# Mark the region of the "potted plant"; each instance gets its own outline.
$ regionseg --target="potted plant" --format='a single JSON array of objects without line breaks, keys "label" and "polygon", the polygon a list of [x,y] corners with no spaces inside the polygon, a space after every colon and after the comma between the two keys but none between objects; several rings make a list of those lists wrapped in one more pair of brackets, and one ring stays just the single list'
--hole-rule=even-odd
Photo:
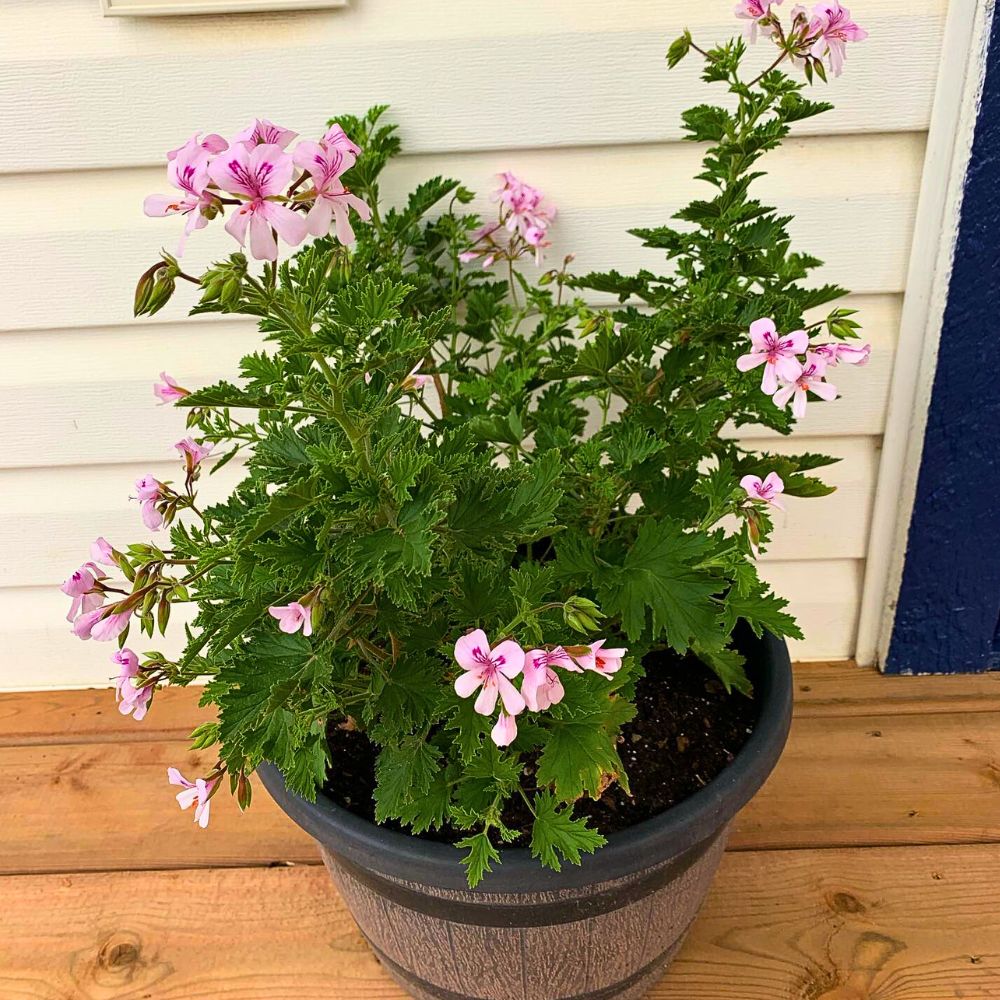
[{"label": "potted plant", "polygon": [[[218,747],[217,765],[193,781],[171,768],[179,803],[206,827],[214,797],[227,787],[246,809],[255,771],[284,810],[314,836],[361,928],[392,975],[418,998],[640,997],[672,957],[699,908],[722,852],[728,823],[765,780],[783,748],[792,709],[786,638],[799,630],[756,571],[783,494],[811,498],[831,491],[810,473],[833,459],[756,453],[720,433],[725,426],[762,425],[787,434],[811,397],[834,399],[829,370],[868,359],[849,309],[809,322],[805,315],[842,297],[844,289],[805,283],[817,260],[790,250],[786,218],[752,197],[758,162],[798,121],[827,111],[781,63],[795,63],[810,83],[842,68],[846,43],[865,36],[835,0],[779,20],[775,0],[740,0],[751,42],[762,33],[777,47],[771,67],[747,81],[742,38],[705,51],[686,32],[668,50],[671,67],[693,52],[704,61],[704,79],[728,91],[727,106],[699,105],[683,115],[687,138],[705,144],[706,195],[675,214],[680,225],[634,231],[667,272],[571,274],[571,257],[546,270],[543,261],[556,212],[537,189],[504,173],[488,220],[471,211],[468,189],[438,176],[420,185],[402,206],[384,206],[379,177],[400,143],[382,108],[335,119],[318,143],[263,120],[231,139],[197,135],[167,156],[175,194],[147,198],[147,215],[184,215],[186,236],[224,216],[227,231],[249,248],[192,277],[166,252],[138,281],[135,313],[154,314],[186,280],[201,293],[193,312],[255,315],[271,347],[245,356],[238,379],[191,391],[164,374],[155,394],[188,412],[179,480],[138,479],[135,496],[148,529],[169,528],[169,545],[94,543],[90,560],[64,584],[77,636],[116,642],[120,710],[141,720],[161,686],[207,678],[202,700],[219,714],[192,734],[195,748]],[[181,658],[131,651],[129,632],[164,633],[177,604],[197,608]],[[200,477],[236,460],[246,474],[224,503],[200,504]],[[598,309],[584,291],[619,305]],[[305,246],[279,261],[279,245]]]}]

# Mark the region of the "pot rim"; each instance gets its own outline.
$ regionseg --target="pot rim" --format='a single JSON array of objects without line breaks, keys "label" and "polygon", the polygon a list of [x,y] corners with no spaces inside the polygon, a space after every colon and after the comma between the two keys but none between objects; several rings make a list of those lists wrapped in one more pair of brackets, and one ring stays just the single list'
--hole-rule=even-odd
[{"label": "pot rim", "polygon": [[738,645],[747,658],[747,671],[753,681],[759,710],[753,733],[730,765],[708,784],[677,805],[632,827],[607,835],[607,845],[584,857],[580,866],[565,863],[560,873],[541,866],[527,848],[501,848],[502,861],[474,890],[469,890],[456,847],[381,827],[348,811],[320,791],[314,804],[288,789],[280,772],[271,763],[262,763],[257,770],[262,782],[280,807],[330,852],[361,868],[401,881],[419,883],[451,891],[512,895],[581,888],[597,882],[608,882],[669,861],[717,836],[761,787],[777,763],[786,742],[791,721],[793,692],[790,658],[785,643],[765,631],[763,638],[742,637]]}]

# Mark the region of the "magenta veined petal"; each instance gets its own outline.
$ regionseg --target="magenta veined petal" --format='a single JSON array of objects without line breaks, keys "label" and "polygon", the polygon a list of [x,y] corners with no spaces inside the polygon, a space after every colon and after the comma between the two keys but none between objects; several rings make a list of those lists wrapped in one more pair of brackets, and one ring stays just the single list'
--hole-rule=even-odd
[{"label": "magenta veined petal", "polygon": [[461,637],[456,641],[454,655],[457,662],[466,670],[471,670],[479,668],[490,654],[490,648],[488,639],[483,629],[477,629]]},{"label": "magenta veined petal", "polygon": [[498,644],[490,653],[490,658],[504,676],[510,678],[517,676],[522,670],[525,659],[525,654],[522,648],[515,642],[511,640],[505,640]]}]

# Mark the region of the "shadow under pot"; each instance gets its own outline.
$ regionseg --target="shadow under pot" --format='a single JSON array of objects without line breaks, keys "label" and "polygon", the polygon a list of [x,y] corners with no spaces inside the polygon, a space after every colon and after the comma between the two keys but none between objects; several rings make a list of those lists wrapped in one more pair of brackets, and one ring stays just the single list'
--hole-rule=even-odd
[{"label": "shadow under pot", "polygon": [[731,820],[760,788],[775,766],[786,742],[792,714],[792,674],[786,644],[767,634],[762,639],[744,638],[739,642],[754,689],[757,716],[752,735],[727,768],[689,798],[655,817],[608,836],[608,845],[558,873],[540,867],[526,849],[502,849],[502,864],[474,890],[468,889],[455,847],[379,827],[343,809],[322,793],[314,804],[287,790],[279,772],[267,763],[258,768],[263,783],[280,807],[318,842],[327,868],[368,942],[388,973],[417,1000],[638,1000],[652,988],[677,953],[706,896],[722,856]]}]

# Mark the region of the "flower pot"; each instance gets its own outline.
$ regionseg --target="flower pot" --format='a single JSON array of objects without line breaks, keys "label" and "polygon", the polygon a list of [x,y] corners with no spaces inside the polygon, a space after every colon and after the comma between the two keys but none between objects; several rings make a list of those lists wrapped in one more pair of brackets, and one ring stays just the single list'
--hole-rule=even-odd
[{"label": "flower pot", "polygon": [[268,764],[259,768],[262,781],[280,806],[318,841],[327,866],[366,939],[390,975],[411,995],[422,1000],[630,1000],[644,996],[674,957],[702,905],[722,855],[730,822],[761,786],[775,766],[786,740],[792,712],[792,682],[788,651],[783,643],[768,635],[742,642],[760,713],[753,734],[728,768],[690,798],[656,817],[608,837],[608,846],[557,873],[540,867],[526,849],[504,849],[503,862],[476,890],[468,890],[455,848],[378,827],[344,810],[321,794],[314,805],[287,790],[278,772]]}]

